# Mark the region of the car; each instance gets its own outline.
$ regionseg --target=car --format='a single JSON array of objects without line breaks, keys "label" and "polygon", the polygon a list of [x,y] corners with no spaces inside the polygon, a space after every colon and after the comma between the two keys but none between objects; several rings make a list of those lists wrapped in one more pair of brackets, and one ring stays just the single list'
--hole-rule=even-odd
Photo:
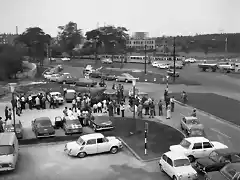
[{"label": "car", "polygon": [[73,102],[71,101],[75,98],[76,94],[76,91],[73,89],[67,89],[65,96],[65,97],[66,102]]},{"label": "car", "polygon": [[116,76],[116,81],[123,82],[132,82],[133,79],[135,79],[131,74],[127,73],[123,73],[119,76]]},{"label": "car", "polygon": [[[16,136],[18,139],[22,139],[23,137],[23,129],[21,121],[16,119],[15,122]],[[8,124],[4,126],[4,131],[7,132],[14,132],[14,124]]]},{"label": "car", "polygon": [[216,171],[220,171],[221,169],[222,168],[229,163],[234,163],[239,162],[240,164],[240,153],[238,152],[233,151],[229,149],[223,149],[219,150],[216,150],[210,153],[209,157],[201,158],[200,158],[197,160],[196,161],[195,168],[201,172],[206,173]]},{"label": "car", "polygon": [[77,82],[76,80],[76,86],[91,87],[93,87],[97,85],[97,82],[91,79],[83,78],[79,78]]},{"label": "car", "polygon": [[83,74],[90,74],[95,71],[93,67],[91,66],[93,65],[87,65],[83,71]]},{"label": "car", "polygon": [[68,73],[69,74],[64,74],[57,79],[58,84],[59,83],[68,84],[75,84],[78,79],[77,78],[72,76]]},{"label": "car", "polygon": [[74,116],[67,116],[63,117],[63,130],[64,130],[66,135],[71,134],[77,133],[81,133],[83,132],[82,127],[78,118]]},{"label": "car", "polygon": [[[177,69],[182,69],[183,67],[183,65],[179,63],[175,63],[175,68]],[[174,63],[171,63],[169,67],[171,69],[173,69],[174,67]]]},{"label": "car", "polygon": [[230,163],[225,166],[219,171],[215,171],[207,173],[204,176],[204,180],[240,180],[240,163]]},{"label": "car", "polygon": [[98,71],[94,71],[90,73],[90,77],[95,78],[101,78],[102,76],[102,72]]},{"label": "car", "polygon": [[157,68],[162,69],[169,69],[170,65],[169,67],[169,64],[158,64]]},{"label": "car", "polygon": [[187,134],[187,137],[207,137],[205,131],[204,130],[204,126],[201,124],[194,126],[191,127],[189,134]]},{"label": "car", "polygon": [[66,57],[60,59],[63,61],[70,61],[70,58]]},{"label": "car", "polygon": [[169,151],[169,152],[164,153],[161,157],[159,161],[159,166],[161,171],[166,173],[171,179],[176,180],[186,179],[193,180],[198,179],[198,175],[191,165],[191,164],[187,156],[174,152]]},{"label": "car", "polygon": [[193,58],[190,58],[183,60],[187,63],[195,63],[196,61],[197,60]]},{"label": "car", "polygon": [[109,58],[104,58],[106,59],[102,59],[101,62],[104,64],[112,64],[114,62]]},{"label": "car", "polygon": [[89,118],[88,121],[89,126],[96,132],[97,131],[108,130],[112,130],[114,128],[112,122],[106,114],[97,114],[99,115],[92,117],[94,118]]},{"label": "car", "polygon": [[[170,69],[168,70],[167,71],[167,75],[173,77],[174,77],[174,70]],[[179,77],[180,75],[180,73],[176,71],[175,72],[175,77]]]},{"label": "car", "polygon": [[59,104],[63,104],[64,102],[64,98],[60,92],[50,92],[47,96],[48,101],[50,101],[51,96],[56,97],[58,101]]},{"label": "car", "polygon": [[155,62],[152,62],[152,66],[154,67],[158,67],[159,63],[160,65],[161,63],[157,61],[153,61]]},{"label": "car", "polygon": [[53,82],[57,82],[59,77],[63,76],[60,74],[54,74],[50,76],[47,78],[47,79]]},{"label": "car", "polygon": [[182,153],[186,155],[189,158],[190,162],[194,162],[195,160],[199,158],[208,157],[211,152],[215,150],[222,149],[226,149],[229,147],[217,141],[211,141],[204,137],[186,137],[188,138],[184,138],[179,145],[173,145],[169,147],[170,151]]},{"label": "car", "polygon": [[189,116],[190,117],[185,116],[183,117],[182,118],[180,122],[180,126],[182,131],[183,131],[188,135],[189,135],[191,128],[194,126],[200,125],[200,124],[199,120],[195,117]]},{"label": "car", "polygon": [[37,118],[33,120],[31,124],[32,126],[32,130],[35,134],[37,138],[48,137],[55,137],[55,133],[54,126],[53,126],[51,121],[50,118],[46,117],[39,117],[41,118]]},{"label": "car", "polygon": [[109,152],[113,154],[116,154],[119,150],[123,148],[122,142],[115,137],[114,136],[106,137],[103,134],[99,133],[93,133],[91,134],[87,134],[79,137],[77,141],[70,142],[66,144],[64,150],[68,155],[77,157],[82,158],[83,158],[87,155],[95,154],[100,153]]},{"label": "car", "polygon": [[111,81],[116,80],[116,76],[115,75],[107,74],[103,74],[102,77],[104,80]]}]

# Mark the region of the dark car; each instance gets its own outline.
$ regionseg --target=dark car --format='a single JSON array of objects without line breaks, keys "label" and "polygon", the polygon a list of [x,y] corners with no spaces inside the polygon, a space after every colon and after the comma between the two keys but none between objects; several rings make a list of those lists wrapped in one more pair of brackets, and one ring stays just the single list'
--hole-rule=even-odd
[{"label": "dark car", "polygon": [[58,84],[59,83],[68,84],[75,84],[77,80],[78,82],[78,79],[77,78],[72,76],[69,74],[66,73],[64,74],[57,79]]},{"label": "dark car", "polygon": [[230,163],[225,166],[219,171],[210,172],[205,174],[204,179],[205,180],[240,180],[240,163]]},{"label": "dark car", "polygon": [[90,77],[95,78],[101,78],[102,76],[102,72],[98,71],[92,71],[94,72],[90,73]]},{"label": "dark car", "polygon": [[[16,135],[18,139],[22,139],[23,137],[23,129],[22,124],[20,120],[16,120],[15,123]],[[14,125],[12,124],[8,124],[4,126],[4,131],[7,132],[14,132]]]},{"label": "dark car", "polygon": [[231,151],[232,150],[226,149],[222,149],[220,150],[216,150],[211,153],[210,153],[209,157],[203,158],[199,158],[201,159],[196,160],[196,168],[200,171],[204,172],[205,173],[207,172],[218,171],[227,164],[230,163],[240,162],[240,153]]},{"label": "dark car", "polygon": [[51,121],[48,117],[39,117],[41,118],[36,118],[36,119],[32,121],[32,130],[35,134],[37,138],[46,137],[54,137],[55,135],[55,131]]},{"label": "dark car", "polygon": [[115,81],[116,80],[116,76],[115,75],[107,74],[103,74],[102,77],[104,80],[111,81]]},{"label": "dark car", "polygon": [[97,83],[97,82],[91,79],[84,78],[80,78],[80,80],[79,78],[77,82],[76,80],[76,86],[89,87],[93,87],[98,84]]},{"label": "dark car", "polygon": [[63,116],[63,130],[64,130],[66,135],[71,134],[78,133],[82,133],[82,125],[81,125],[79,120],[78,118],[74,116],[70,117],[69,116],[65,116],[64,118]]},{"label": "dark car", "polygon": [[112,122],[111,120],[110,122],[109,116],[103,115],[97,115],[99,116],[94,116],[94,118],[92,118],[88,119],[88,125],[95,131],[110,130],[114,128]]}]

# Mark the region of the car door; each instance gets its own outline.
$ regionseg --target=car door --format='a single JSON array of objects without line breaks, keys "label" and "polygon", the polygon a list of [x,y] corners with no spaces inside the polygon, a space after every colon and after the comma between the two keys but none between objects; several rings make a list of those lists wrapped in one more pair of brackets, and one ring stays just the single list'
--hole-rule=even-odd
[{"label": "car door", "polygon": [[173,165],[173,161],[168,157],[166,165],[167,171],[166,173],[171,177],[173,177],[174,173]]},{"label": "car door", "polygon": [[192,151],[191,156],[192,154],[195,158],[204,157],[202,143],[195,143],[192,148]]},{"label": "car door", "polygon": [[96,141],[97,143],[96,139],[92,139],[88,140],[85,147],[84,146],[84,151],[88,154],[96,154],[97,152],[97,145]]},{"label": "car door", "polygon": [[209,142],[203,142],[203,152],[204,156],[209,156],[210,154],[213,150],[213,145]]},{"label": "car door", "polygon": [[108,141],[106,140],[108,139],[102,138],[98,138],[97,141],[97,153],[101,153],[106,152],[110,150],[110,145]]}]

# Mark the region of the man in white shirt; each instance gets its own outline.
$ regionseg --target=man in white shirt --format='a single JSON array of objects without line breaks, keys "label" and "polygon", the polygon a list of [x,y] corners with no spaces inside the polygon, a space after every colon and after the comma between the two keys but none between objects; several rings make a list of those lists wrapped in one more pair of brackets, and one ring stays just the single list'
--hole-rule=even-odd
[{"label": "man in white shirt", "polygon": [[32,109],[32,96],[30,95],[29,94],[28,99],[29,109]]},{"label": "man in white shirt", "polygon": [[93,106],[93,113],[97,113],[98,107],[97,103],[96,105],[95,103]]},{"label": "man in white shirt", "polygon": [[40,100],[38,96],[35,98],[36,107],[39,111],[40,108]]},{"label": "man in white shirt", "polygon": [[172,112],[174,112],[175,100],[173,95],[170,99],[171,111]]},{"label": "man in white shirt", "polygon": [[97,105],[98,107],[98,113],[102,113],[102,103],[100,102],[99,101]]}]

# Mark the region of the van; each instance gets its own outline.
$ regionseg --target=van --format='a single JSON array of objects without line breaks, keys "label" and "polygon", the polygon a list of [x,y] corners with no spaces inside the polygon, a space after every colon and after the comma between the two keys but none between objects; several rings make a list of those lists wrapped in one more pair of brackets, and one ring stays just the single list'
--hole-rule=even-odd
[{"label": "van", "polygon": [[76,91],[72,89],[67,89],[65,96],[66,103],[67,102],[73,102],[71,101],[75,98],[76,92]]},{"label": "van", "polygon": [[5,133],[0,133],[0,171],[8,171],[13,170],[15,169],[18,158],[19,152],[19,147],[18,140],[14,132],[3,132]]}]

